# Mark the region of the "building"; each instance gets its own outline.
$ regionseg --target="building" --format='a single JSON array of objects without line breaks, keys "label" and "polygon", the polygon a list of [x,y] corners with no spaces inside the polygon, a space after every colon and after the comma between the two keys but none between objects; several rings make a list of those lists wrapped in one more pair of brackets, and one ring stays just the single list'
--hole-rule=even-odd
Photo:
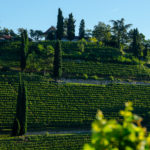
[{"label": "building", "polygon": [[44,31],[45,40],[56,40],[56,33],[57,29],[53,26],[51,26],[45,33]]},{"label": "building", "polygon": [[0,39],[1,43],[3,41],[9,41],[13,39],[13,37],[9,35],[0,35]]}]

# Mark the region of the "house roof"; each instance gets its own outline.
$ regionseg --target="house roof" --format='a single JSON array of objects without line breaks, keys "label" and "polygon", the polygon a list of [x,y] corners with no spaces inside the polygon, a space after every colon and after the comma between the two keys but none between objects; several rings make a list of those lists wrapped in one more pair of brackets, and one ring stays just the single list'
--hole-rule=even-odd
[{"label": "house roof", "polygon": [[2,37],[5,39],[12,39],[12,36],[8,35],[3,35]]},{"label": "house roof", "polygon": [[53,26],[52,26],[45,32],[44,33],[44,34],[48,34],[49,32],[56,31],[56,28]]},{"label": "house roof", "polygon": [[1,35],[0,38],[0,40],[8,40],[12,39],[12,36],[8,35]]}]

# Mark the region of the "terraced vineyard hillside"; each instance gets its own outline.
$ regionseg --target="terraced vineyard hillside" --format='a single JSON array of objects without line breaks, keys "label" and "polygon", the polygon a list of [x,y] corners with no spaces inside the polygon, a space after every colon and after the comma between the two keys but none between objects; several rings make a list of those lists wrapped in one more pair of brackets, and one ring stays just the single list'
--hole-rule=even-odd
[{"label": "terraced vineyard hillside", "polygon": [[[64,129],[85,129],[85,128],[89,129],[91,126],[91,122],[95,119],[95,115],[98,109],[100,109],[103,111],[106,118],[116,118],[119,120],[120,118],[118,114],[119,110],[123,109],[125,101],[132,101],[134,105],[135,112],[141,116],[143,115],[146,126],[149,126],[149,122],[150,94],[150,86],[146,85],[138,85],[120,84],[98,85],[76,84],[71,84],[59,83],[51,82],[45,79],[45,81],[39,78],[37,80],[31,81],[33,76],[29,77],[28,75],[23,77],[26,82],[27,90],[27,96],[29,101],[28,120],[28,130],[33,130]],[[17,89],[18,83],[13,84],[14,80],[20,77],[16,75],[17,78],[11,78],[10,82],[6,81],[0,82],[1,92],[0,99],[1,99],[0,103],[1,107],[1,129],[10,129],[12,124],[16,109],[15,109],[17,97]],[[11,96],[5,98],[6,94]],[[4,79],[10,79],[9,77]]]},{"label": "terraced vineyard hillside", "polygon": [[69,78],[78,78],[83,77],[84,74],[86,74],[90,77],[89,78],[93,76],[103,77],[108,78],[106,77],[112,76],[116,78],[123,79],[141,80],[150,80],[150,69],[145,66],[141,65],[132,65],[113,63],[100,63],[96,62],[76,61],[69,61],[63,63],[63,76]]},{"label": "terraced vineyard hillside", "polygon": [[14,118],[16,111],[16,104],[17,94],[18,94],[14,89],[14,87],[13,87],[7,82],[0,81],[0,129],[10,129],[12,128],[12,124],[14,120]]},{"label": "terraced vineyard hillside", "polygon": [[[125,79],[138,80],[143,80],[148,81],[150,78],[150,70],[145,63],[142,65],[140,64],[140,60],[127,57],[120,52],[119,49],[108,47],[100,47],[97,45],[93,43],[89,43],[85,46],[85,50],[82,54],[78,46],[78,42],[62,42],[63,58],[63,76],[61,77],[72,78],[85,78],[85,75],[87,75],[89,79],[94,77],[95,76],[106,79],[110,77],[111,76],[116,79],[120,79],[127,80]],[[20,70],[20,42],[11,42],[11,43],[0,45],[0,68],[2,68],[2,70]],[[38,54],[38,44],[39,44],[44,47],[50,46],[51,44],[54,48],[56,43],[55,41],[50,42],[46,41],[48,42],[44,42],[34,43],[30,42],[29,49],[29,54],[33,51],[37,52],[37,56],[35,57],[39,57]],[[42,66],[36,70],[37,69],[28,66],[26,71],[29,72],[39,72],[44,74],[43,71],[45,66],[44,65],[48,68],[49,76],[52,77],[53,69],[52,65],[48,65],[47,63]],[[125,61],[118,60],[118,58],[122,59]],[[46,58],[39,58],[42,59],[48,59]]]},{"label": "terraced vineyard hillside", "polygon": [[91,122],[95,119],[95,115],[98,109],[100,109],[103,111],[106,118],[119,118],[118,111],[123,108],[126,101],[132,101],[134,105],[135,111],[138,114],[144,117],[146,124],[149,121],[148,114],[150,106],[150,86],[139,85],[135,85],[117,84],[104,86],[102,85],[97,86],[89,85],[62,84],[48,83],[44,83],[31,82],[27,84],[28,86],[29,113],[28,115],[29,117],[28,121],[29,129],[32,128],[32,129],[44,127],[45,128],[53,128],[57,127],[62,128],[90,128]]},{"label": "terraced vineyard hillside", "polygon": [[[144,118],[143,124],[150,129],[150,85],[114,84],[103,85],[67,83],[61,82],[56,82],[52,79],[53,75],[53,64],[44,64],[48,66],[41,65],[39,69],[38,66],[35,62],[35,68],[32,67],[30,60],[28,63],[28,67],[22,75],[22,80],[24,82],[27,89],[28,109],[27,119],[28,125],[28,132],[39,131],[51,131],[86,130],[90,131],[92,122],[95,118],[96,113],[98,109],[101,109],[108,120],[114,118],[119,121],[122,119],[118,113],[122,109],[124,109],[124,103],[128,101],[133,101],[134,113],[138,114]],[[89,79],[108,81],[117,79],[121,81],[140,81],[149,82],[150,78],[150,70],[145,60],[143,62],[138,59],[132,60],[132,58],[127,57],[131,54],[123,55],[118,49],[114,48],[100,47],[96,45],[87,45],[84,52],[81,52],[77,44],[73,42],[64,43],[62,44],[63,54],[63,73],[62,78]],[[12,43],[9,45],[3,45],[0,49],[0,127],[0,134],[5,131],[11,131],[14,121],[15,116],[19,82],[20,78],[19,74],[20,68],[20,56],[19,43]],[[82,148],[83,144],[90,141],[89,134],[63,134],[65,135],[26,136],[14,138],[9,137],[3,138],[0,136],[0,149],[31,149],[33,146],[35,149],[39,149],[70,150],[76,150]],[[42,62],[45,58],[39,57],[42,51],[38,51],[38,44],[41,44],[46,50],[50,43],[53,47],[55,43],[45,42],[40,43],[30,43],[29,50],[36,57],[36,61],[40,60]],[[126,61],[121,61],[117,58],[122,58]],[[48,70],[43,70],[48,67]]]},{"label": "terraced vineyard hillside", "polygon": [[[0,115],[0,130],[3,129],[12,129],[12,127],[14,120],[16,112],[16,107],[18,91],[19,79],[19,74],[15,72],[14,73],[12,72],[2,73],[1,71],[0,76]],[[21,77],[25,81],[42,81],[43,79],[43,77],[36,75],[29,75],[27,74]]]}]

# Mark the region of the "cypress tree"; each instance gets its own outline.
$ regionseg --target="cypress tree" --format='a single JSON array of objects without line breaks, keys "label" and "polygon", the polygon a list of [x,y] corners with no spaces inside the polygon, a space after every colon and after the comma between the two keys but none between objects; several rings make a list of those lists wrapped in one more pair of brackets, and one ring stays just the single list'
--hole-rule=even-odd
[{"label": "cypress tree", "polygon": [[58,12],[57,25],[57,32],[56,30],[57,39],[61,40],[63,38],[64,30],[64,24],[63,20],[64,20],[61,9],[59,7]]},{"label": "cypress tree", "polygon": [[68,18],[65,18],[64,21],[64,37],[67,38],[67,30]]},{"label": "cypress tree", "polygon": [[70,41],[74,39],[75,37],[75,21],[72,14],[73,13],[69,14],[69,17],[67,25],[67,34],[68,38]]},{"label": "cypress tree", "polygon": [[25,71],[24,70],[26,66],[26,62],[28,50],[28,37],[26,29],[25,31],[24,29],[21,33],[21,62],[20,63],[21,71]]},{"label": "cypress tree", "polygon": [[12,135],[15,136],[17,136],[25,134],[27,131],[27,114],[28,106],[28,102],[26,94],[26,88],[24,84],[24,82],[23,84],[20,76],[20,81],[18,89],[17,105],[16,110],[16,115],[14,123]]},{"label": "cypress tree", "polygon": [[20,123],[18,119],[19,118],[15,118],[13,126],[12,135],[13,136],[19,136],[20,134]]},{"label": "cypress tree", "polygon": [[21,70],[22,72],[25,68],[26,64],[25,53],[24,49],[25,47],[24,37],[24,33],[22,31],[21,36],[21,49],[20,53],[21,55],[21,59],[20,64]]},{"label": "cypress tree", "polygon": [[54,73],[54,77],[56,81],[58,79],[61,78],[62,74],[62,57],[61,42],[59,41],[58,40],[55,47],[54,60],[54,66],[53,64],[54,68],[54,71],[53,69]]},{"label": "cypress tree", "polygon": [[148,53],[148,45],[146,43],[143,53],[144,59],[147,57]]},{"label": "cypress tree", "polygon": [[81,39],[85,37],[85,22],[83,18],[80,23],[79,32],[79,39]]},{"label": "cypress tree", "polygon": [[143,52],[142,49],[140,38],[140,35],[138,29],[137,28],[133,30],[133,31],[132,39],[133,37],[132,45],[132,49],[134,56],[141,58],[139,57],[141,57]]},{"label": "cypress tree", "polygon": [[21,96],[22,101],[21,104],[22,102],[21,107],[21,111],[20,126],[21,126],[20,131],[20,135],[22,135],[26,133],[27,131],[27,114],[28,106],[28,102],[26,94],[26,88],[24,84],[24,82],[21,88],[23,89],[21,89],[22,91],[21,90],[22,95]]}]

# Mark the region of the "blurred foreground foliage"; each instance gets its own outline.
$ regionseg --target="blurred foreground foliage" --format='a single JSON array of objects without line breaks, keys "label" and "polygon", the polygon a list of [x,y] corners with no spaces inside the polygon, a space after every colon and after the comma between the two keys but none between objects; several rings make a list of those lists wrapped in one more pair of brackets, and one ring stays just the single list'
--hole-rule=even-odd
[{"label": "blurred foreground foliage", "polygon": [[120,111],[120,114],[123,118],[123,122],[121,123],[119,123],[115,120],[108,120],[104,119],[103,113],[100,111],[98,111],[96,118],[96,119],[92,124],[92,136],[91,143],[89,144],[85,144],[84,146],[84,150],[149,150],[150,148],[150,135],[147,134],[146,128],[142,127],[141,124],[142,118],[132,113],[133,108],[131,102],[127,102],[125,105],[125,110]]}]

